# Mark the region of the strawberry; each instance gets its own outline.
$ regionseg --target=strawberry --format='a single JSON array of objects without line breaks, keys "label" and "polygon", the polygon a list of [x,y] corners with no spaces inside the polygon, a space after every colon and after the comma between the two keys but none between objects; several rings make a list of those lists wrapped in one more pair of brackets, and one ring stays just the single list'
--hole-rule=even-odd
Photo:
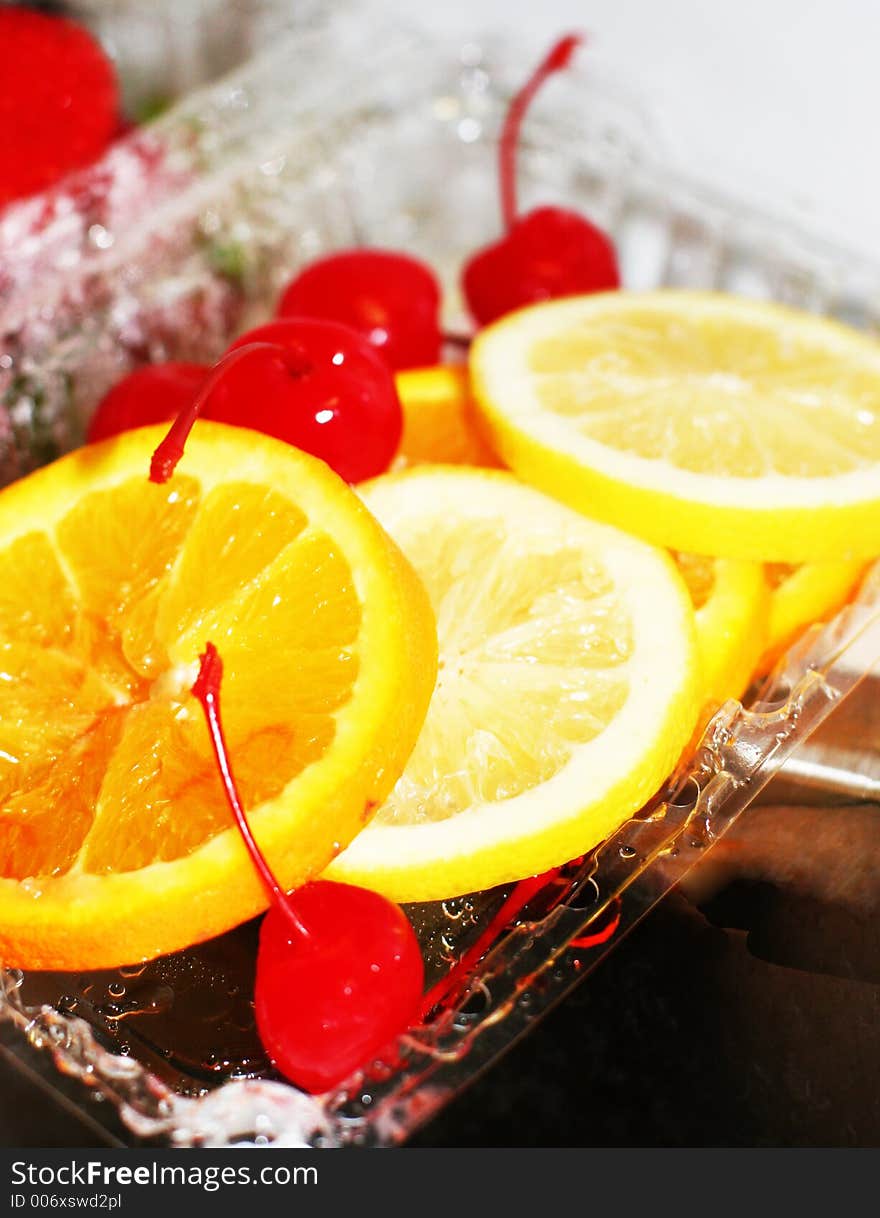
[{"label": "strawberry", "polygon": [[0,78],[0,143],[4,149],[0,164],[0,206],[43,189],[72,170],[91,163],[104,151],[119,129],[119,94],[114,68],[99,45],[85,29],[64,18],[47,15],[15,5],[1,5],[0,10],[0,44],[4,62]]}]

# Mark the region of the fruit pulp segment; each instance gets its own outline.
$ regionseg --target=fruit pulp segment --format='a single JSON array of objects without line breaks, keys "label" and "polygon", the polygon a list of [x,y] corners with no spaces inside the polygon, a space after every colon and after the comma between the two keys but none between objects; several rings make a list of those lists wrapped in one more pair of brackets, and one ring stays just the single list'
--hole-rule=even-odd
[{"label": "fruit pulp segment", "polygon": [[422,732],[404,773],[376,818],[381,824],[446,819],[478,803],[508,799],[547,781],[567,764],[573,747],[593,739],[607,726],[628,697],[626,665],[632,649],[631,625],[604,570],[559,535],[521,541],[502,519],[463,526],[450,519],[445,526],[432,517],[430,528],[402,520],[394,533],[424,582],[436,611],[440,660],[437,684]]},{"label": "fruit pulp segment", "polygon": [[31,763],[22,774],[18,786],[7,791],[0,806],[0,876],[16,879],[67,872],[74,863],[93,821],[95,807],[106,769],[119,740],[126,712],[121,708],[111,708],[96,716],[91,725],[62,752],[48,742],[43,745],[44,761]]},{"label": "fruit pulp segment", "polygon": [[32,532],[18,538],[0,552],[0,637],[45,646],[63,646],[69,641],[76,615],[76,607],[72,589],[60,568],[54,548],[46,534]]},{"label": "fruit pulp segment", "polygon": [[709,601],[715,582],[715,561],[709,557],[676,551],[672,556],[688,588],[695,611],[699,611]]},{"label": "fruit pulp segment", "polygon": [[765,576],[771,588],[775,590],[787,581],[799,568],[797,564],[783,563],[767,563],[765,566]]},{"label": "fruit pulp segment", "polygon": [[[94,873],[136,870],[158,860],[169,861],[187,854],[229,825],[229,816],[216,768],[211,762],[194,718],[185,720],[161,702],[134,705],[128,713],[121,739],[109,760],[99,794],[98,811],[82,853],[82,869]],[[294,772],[320,753],[327,740],[320,740],[309,758],[306,741],[287,726],[280,726],[253,733],[236,752],[235,767],[237,782],[248,807],[278,795]]]},{"label": "fruit pulp segment", "polygon": [[91,727],[99,714],[113,706],[113,697],[102,681],[76,658],[53,649],[3,640],[0,644],[0,792],[8,795],[18,789],[22,777],[49,757],[58,757]]},{"label": "fruit pulp segment", "polygon": [[689,314],[685,325],[679,315],[649,306],[628,308],[625,317],[586,320],[564,337],[537,338],[529,354],[529,368],[536,376],[538,396],[546,409],[566,417],[579,433],[606,446],[645,458],[663,460],[688,471],[746,478],[766,476],[815,477],[842,474],[874,464],[880,457],[880,418],[877,362],[842,361],[839,354],[783,328],[778,330],[740,318],[734,328],[725,318]]},{"label": "fruit pulp segment", "polygon": [[402,372],[397,375],[396,384],[403,411],[403,433],[399,450],[393,469],[419,464],[461,464],[482,467],[497,467],[499,463],[481,432],[472,397],[467,368],[452,366],[439,366]]},{"label": "fruit pulp segment", "polygon": [[[203,492],[196,479],[178,476],[159,488],[143,476],[82,497],[50,532],[26,534],[0,551],[0,875],[20,879],[80,870],[92,873],[129,870],[189,853],[230,823],[203,720],[189,692],[198,655],[209,637],[222,646],[227,670],[224,704],[238,782],[249,808],[271,798],[330,746],[335,730],[334,713],[348,700],[359,668],[355,647],[362,612],[349,567],[328,536],[310,528],[302,510],[276,491],[242,480]],[[298,681],[280,684],[275,677],[280,649],[297,660]]]},{"label": "fruit pulp segment", "polygon": [[160,629],[165,638],[173,638],[198,625],[202,616],[216,606],[221,605],[242,586],[262,572],[279,552],[279,539],[292,540],[305,526],[306,518],[300,509],[280,494],[261,486],[220,486],[210,492],[200,506],[187,537],[187,543],[164,593]]}]

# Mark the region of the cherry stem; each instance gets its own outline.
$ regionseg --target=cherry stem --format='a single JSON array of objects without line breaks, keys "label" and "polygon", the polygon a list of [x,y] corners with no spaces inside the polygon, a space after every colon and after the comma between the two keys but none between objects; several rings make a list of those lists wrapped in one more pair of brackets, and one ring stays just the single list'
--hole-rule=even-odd
[{"label": "cherry stem", "polygon": [[582,34],[568,34],[557,41],[524,85],[514,96],[507,111],[500,139],[500,181],[502,221],[508,233],[513,226],[517,217],[516,161],[522,121],[534,97],[548,77],[569,65],[575,51],[585,41]]},{"label": "cherry stem", "polygon": [[203,708],[213,749],[227,800],[247,849],[255,867],[277,906],[287,917],[297,935],[306,939],[311,937],[308,929],[293,909],[254,837],[240,800],[229,757],[220,713],[220,689],[223,671],[222,660],[214,644],[207,641],[204,653],[200,657],[199,672],[191,691]]},{"label": "cherry stem", "polygon": [[535,895],[556,875],[557,871],[550,871],[534,877],[530,877],[517,883],[491,920],[468,950],[461,957],[446,976],[442,978],[424,995],[420,1009],[422,1021],[428,1017],[433,1010],[447,1001],[460,982],[469,975],[471,971],[493,945],[499,932],[510,924]]},{"label": "cherry stem", "polygon": [[466,351],[470,349],[473,340],[471,335],[467,334],[450,331],[443,331],[441,337],[444,344]]},{"label": "cherry stem", "polygon": [[[429,989],[423,997],[420,1009],[420,1016],[423,1022],[461,1000],[473,979],[472,974],[478,963],[495,945],[500,932],[512,925],[533,898],[560,875],[560,868],[518,882],[477,939],[445,976]],[[587,949],[603,944],[615,934],[621,922],[620,901],[616,898],[609,904],[606,916],[600,920],[597,928],[585,931],[568,945],[573,948]],[[560,893],[549,908],[554,908],[564,897]],[[545,917],[549,909],[540,916]]]},{"label": "cherry stem", "polygon": [[169,480],[183,455],[187,439],[204,406],[218,383],[231,367],[256,354],[270,352],[278,356],[287,371],[297,377],[306,374],[310,366],[303,352],[293,351],[276,343],[259,341],[247,344],[229,351],[214,366],[192,403],[182,410],[152,455],[149,477],[152,482],[162,484]]}]

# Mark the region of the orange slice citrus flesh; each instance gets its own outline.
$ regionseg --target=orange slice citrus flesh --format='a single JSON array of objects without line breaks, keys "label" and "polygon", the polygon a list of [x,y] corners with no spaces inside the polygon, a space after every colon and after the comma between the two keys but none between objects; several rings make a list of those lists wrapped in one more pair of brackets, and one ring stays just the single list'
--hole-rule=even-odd
[{"label": "orange slice citrus flesh", "polygon": [[392,469],[400,469],[424,463],[499,467],[501,463],[490,447],[480,428],[470,388],[470,378],[466,366],[437,366],[403,371],[396,375],[396,385],[403,413],[404,426],[400,448]]},{"label": "orange slice citrus flesh", "polygon": [[766,646],[758,665],[760,673],[769,671],[785,651],[809,624],[826,620],[845,604],[854,592],[866,570],[866,563],[862,560],[794,565],[786,564],[768,564],[765,568],[766,578],[771,591]]},{"label": "orange slice citrus flesh", "polygon": [[72,454],[0,493],[0,960],[11,966],[75,970],[131,963],[174,950],[223,931],[266,908],[267,896],[231,823],[202,717],[190,690],[207,640],[221,649],[225,665],[224,716],[236,774],[257,837],[283,884],[291,888],[317,874],[345,846],[385,797],[406,762],[426,712],[436,673],[436,633],[426,594],[411,567],[352,491],[319,461],[253,432],[200,422],[194,430],[177,474],[163,487],[147,482],[149,458],[165,429],[145,429]]}]

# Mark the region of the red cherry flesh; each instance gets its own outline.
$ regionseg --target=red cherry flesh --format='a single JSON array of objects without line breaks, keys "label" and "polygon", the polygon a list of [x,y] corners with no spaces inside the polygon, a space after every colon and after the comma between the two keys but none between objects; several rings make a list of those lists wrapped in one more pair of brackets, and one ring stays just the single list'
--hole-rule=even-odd
[{"label": "red cherry flesh", "polygon": [[15,5],[0,5],[0,46],[4,62],[0,76],[0,129],[3,133],[3,151],[0,160],[0,206],[44,189],[72,170],[88,164],[98,158],[119,131],[119,98],[114,66],[88,31],[68,19]]},{"label": "red cherry flesh", "polygon": [[119,381],[102,399],[90,421],[87,432],[87,442],[92,443],[134,428],[172,420],[192,401],[204,383],[210,371],[207,365],[181,362],[169,362],[140,368]]},{"label": "red cherry flesh", "polygon": [[224,736],[220,708],[222,660],[210,641],[200,659],[200,670],[192,692],[202,706],[227,800],[250,857],[274,900],[261,928],[255,987],[255,1007],[258,1030],[267,1053],[280,1072],[301,1089],[317,1094],[334,1088],[384,1050],[396,1036],[419,1018],[424,980],[422,956],[413,929],[400,908],[378,894],[346,884],[317,880],[285,895],[254,838],[238,794]]},{"label": "red cherry flesh", "polygon": [[353,249],[332,254],[314,261],[295,277],[282,296],[277,311],[278,316],[317,317],[340,322],[354,329],[380,352],[392,370],[432,365],[440,361],[441,338],[439,317],[441,294],[436,277],[428,266],[407,254],[375,249]]},{"label": "red cherry flesh", "polygon": [[516,308],[558,297],[614,289],[621,285],[615,248],[606,234],[584,217],[566,208],[543,206],[521,217],[517,215],[516,176],[516,156],[522,121],[536,93],[550,75],[567,67],[582,40],[579,35],[567,35],[557,42],[510,104],[500,142],[500,184],[503,221],[506,231],[501,239],[477,252],[464,266],[461,285],[470,310],[479,325],[486,325]]}]

